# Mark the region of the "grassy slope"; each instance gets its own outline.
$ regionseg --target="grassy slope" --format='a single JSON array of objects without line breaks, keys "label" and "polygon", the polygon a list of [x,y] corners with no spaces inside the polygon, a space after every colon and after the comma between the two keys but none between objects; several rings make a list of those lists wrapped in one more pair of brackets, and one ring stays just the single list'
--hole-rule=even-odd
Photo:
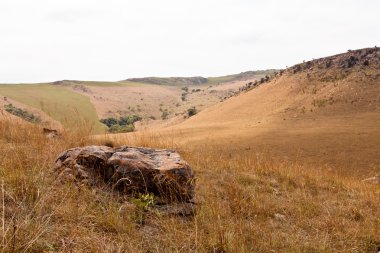
[{"label": "grassy slope", "polygon": [[30,85],[24,84],[26,85],[0,85],[0,94],[13,99],[29,106],[40,109],[56,120],[62,123],[66,127],[71,128],[76,125],[77,121],[83,121],[83,123],[93,125],[94,132],[99,133],[103,132],[105,128],[102,124],[99,123],[95,109],[91,103],[89,98],[69,90],[64,87],[50,84],[42,84]]},{"label": "grassy slope", "polygon": [[[365,129],[367,121],[378,114],[365,115],[376,107],[376,89],[379,83],[374,80],[367,82],[374,76],[366,74],[352,77],[357,82],[338,82],[343,89],[335,93],[348,95],[341,101],[325,107],[314,108],[317,112],[305,116],[318,115],[321,121],[313,122],[302,116],[301,121],[310,122],[305,125],[299,125],[289,118],[300,117],[303,105],[311,106],[312,99],[323,99],[325,92],[334,90],[336,84],[316,81],[313,85],[307,79],[306,73],[287,77],[231,99],[200,114],[182,125],[181,131],[174,130],[166,136],[156,132],[158,138],[146,133],[111,136],[115,146],[126,145],[176,148],[195,170],[197,179],[196,197],[198,202],[195,217],[161,216],[151,212],[144,212],[144,224],[138,224],[136,213],[137,207],[105,189],[98,189],[72,184],[57,184],[55,175],[52,169],[56,156],[65,149],[76,146],[102,143],[83,134],[77,135],[65,134],[59,139],[47,139],[36,126],[23,124],[12,121],[0,121],[0,175],[1,181],[3,226],[0,230],[0,248],[5,252],[209,252],[361,252],[377,252],[380,245],[380,211],[379,207],[380,187],[362,182],[363,175],[343,175],[336,171],[325,168],[321,162],[317,168],[302,166],[298,163],[277,162],[252,148],[264,140],[256,139],[252,133],[268,128],[268,123],[261,127],[262,122],[276,123],[282,127],[279,135],[270,132],[266,141],[280,139],[271,149],[295,149],[294,143],[287,142],[309,136],[299,131],[294,135],[290,134],[295,126],[302,126],[306,133],[328,118],[330,123],[336,114],[349,110],[343,125],[338,120],[332,130],[337,126],[349,130],[343,133],[352,138],[361,130],[365,141],[377,138],[372,133],[378,133],[378,125]],[[366,93],[373,104],[374,108],[364,99],[355,102],[349,108],[345,101],[350,105],[358,89],[351,94],[347,92],[358,85],[362,77],[365,82]],[[328,140],[331,149],[339,152],[343,146],[339,142],[342,138],[334,132],[330,133],[323,128],[318,128],[323,131],[320,136]],[[293,111],[285,113],[287,125],[282,121],[272,121],[271,116],[289,107]],[[186,140],[197,139],[199,145],[189,145]],[[300,82],[306,86],[299,90],[293,85]],[[358,158],[367,159],[362,153],[355,153]],[[246,137],[250,139],[252,150],[245,141]],[[311,144],[319,138],[307,139]],[[372,146],[373,151],[379,151],[378,146]],[[357,151],[358,146],[349,146]]]},{"label": "grassy slope", "polygon": [[178,145],[170,139],[145,137],[135,140],[131,138],[115,138],[115,146],[121,144],[167,148],[176,147],[196,172],[197,182],[197,209],[195,217],[161,216],[151,212],[144,212],[144,224],[139,223],[138,208],[127,200],[109,192],[111,188],[93,188],[79,185],[57,183],[53,168],[55,157],[65,149],[72,147],[100,143],[89,138],[84,132],[77,135],[64,134],[60,139],[47,139],[37,126],[17,123],[13,121],[0,121],[0,163],[1,193],[4,208],[0,207],[3,222],[0,231],[0,248],[5,252],[191,252],[237,252],[241,253],[256,252],[374,252],[380,241],[380,230],[378,201],[380,196],[380,186],[362,183],[358,180],[342,177],[326,170],[315,170],[295,164],[277,163],[266,157],[255,154],[247,155],[226,145],[223,152],[209,147],[194,149],[188,145]]},{"label": "grassy slope", "polygon": [[274,70],[265,70],[261,71],[253,71],[243,72],[239,74],[230,75],[217,77],[208,77],[208,84],[213,85],[228,82],[248,79],[255,78],[257,77],[258,79],[265,76],[266,75],[270,75],[274,73],[276,71]]},{"label": "grassy slope", "polygon": [[378,97],[380,88],[378,63],[374,62],[367,67],[363,65],[364,59],[352,69],[342,68],[340,61],[346,61],[350,57],[344,57],[329,69],[324,69],[325,62],[315,61],[313,70],[307,69],[293,74],[293,68],[270,82],[248,92],[206,109],[188,120],[165,131],[160,130],[161,135],[167,135],[190,146],[202,147],[206,141],[218,147],[230,146],[249,156],[253,153],[269,153],[278,158],[310,163],[317,167],[322,165],[327,168],[340,169],[356,173],[361,177],[369,176],[379,171],[380,158],[379,154],[380,132],[380,101]]}]

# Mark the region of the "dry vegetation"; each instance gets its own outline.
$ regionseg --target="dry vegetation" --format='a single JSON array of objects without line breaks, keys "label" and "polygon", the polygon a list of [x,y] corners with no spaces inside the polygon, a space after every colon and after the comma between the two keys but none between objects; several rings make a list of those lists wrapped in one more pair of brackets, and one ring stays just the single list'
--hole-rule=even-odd
[{"label": "dry vegetation", "polygon": [[148,135],[128,135],[113,141],[114,145],[129,144],[135,145],[177,148],[183,156],[193,167],[197,176],[197,211],[194,217],[160,216],[148,211],[143,225],[136,221],[135,205],[122,201],[117,195],[105,190],[94,190],[69,184],[65,185],[57,183],[52,169],[54,160],[59,153],[69,147],[103,143],[108,137],[95,140],[86,135],[87,129],[82,132],[63,133],[62,138],[48,139],[41,133],[40,128],[31,124],[2,119],[0,123],[0,142],[2,153],[0,164],[1,198],[1,221],[0,237],[2,252],[284,252],[377,252],[380,242],[380,212],[379,207],[380,189],[378,185],[365,184],[356,178],[344,177],[322,169],[310,170],[299,165],[275,162],[263,155],[239,156],[239,150],[224,149],[210,146],[194,149],[184,146],[177,146],[173,139],[165,139]]},{"label": "dry vegetation", "polygon": [[[91,129],[86,122],[74,121],[81,126],[75,132],[64,131],[59,138],[46,138],[40,126],[0,114],[0,178],[1,206],[0,248],[5,252],[213,252],[217,253],[232,252],[380,252],[380,185],[363,182],[364,178],[376,175],[379,171],[380,117],[378,50],[369,55],[367,49],[333,57],[302,64],[289,69],[269,82],[203,111],[175,127],[151,131],[114,135],[89,136]],[[109,188],[92,189],[86,186],[58,183],[53,168],[55,158],[66,149],[90,144],[125,145],[174,148],[189,162],[196,174],[196,212],[191,217],[158,215],[154,208],[144,211],[133,201],[109,190]],[[353,55],[359,60],[351,60]],[[305,162],[307,157],[312,163]]]}]

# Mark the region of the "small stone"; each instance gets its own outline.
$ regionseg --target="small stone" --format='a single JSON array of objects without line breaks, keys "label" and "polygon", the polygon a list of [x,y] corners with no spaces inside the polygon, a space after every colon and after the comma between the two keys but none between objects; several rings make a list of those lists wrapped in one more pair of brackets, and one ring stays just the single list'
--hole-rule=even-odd
[{"label": "small stone", "polygon": [[279,221],[285,221],[286,220],[286,216],[282,214],[276,213],[274,215],[274,219],[278,220]]},{"label": "small stone", "polygon": [[380,175],[375,175],[377,176],[372,177],[362,180],[362,182],[374,184],[380,184]]}]

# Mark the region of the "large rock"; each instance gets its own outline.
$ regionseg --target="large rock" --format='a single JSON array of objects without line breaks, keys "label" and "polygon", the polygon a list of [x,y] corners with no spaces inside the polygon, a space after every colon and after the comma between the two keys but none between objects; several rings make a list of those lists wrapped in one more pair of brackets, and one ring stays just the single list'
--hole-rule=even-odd
[{"label": "large rock", "polygon": [[129,147],[125,146],[117,148],[112,148],[104,146],[88,146],[69,149],[60,154],[56,161],[55,169],[58,174],[61,181],[72,181],[92,185],[104,185],[105,182],[112,189],[126,194],[145,193],[153,193],[165,200],[170,201],[188,201],[193,198],[195,185],[193,172],[189,165],[176,152],[166,149],[156,149],[136,147]]}]

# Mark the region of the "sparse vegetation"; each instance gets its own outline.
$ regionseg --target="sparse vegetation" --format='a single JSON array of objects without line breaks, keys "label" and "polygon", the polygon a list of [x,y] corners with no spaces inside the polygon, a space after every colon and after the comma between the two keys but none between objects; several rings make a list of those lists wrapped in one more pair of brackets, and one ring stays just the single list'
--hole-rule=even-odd
[{"label": "sparse vegetation", "polygon": [[[60,138],[47,138],[38,124],[29,124],[21,120],[14,121],[0,117],[0,220],[0,252],[175,252],[225,253],[230,252],[349,252],[376,253],[380,247],[380,232],[379,185],[365,180],[379,174],[378,142],[379,138],[378,99],[378,69],[371,58],[370,67],[364,68],[340,82],[319,80],[327,76],[311,72],[312,83],[305,72],[292,76],[293,68],[272,85],[242,94],[242,98],[232,99],[211,110],[205,110],[200,115],[173,127],[119,135],[92,135],[93,122],[71,116],[69,124],[74,130],[63,130]],[[95,189],[90,185],[59,182],[53,168],[56,158],[63,150],[84,145],[103,145],[117,147],[124,145],[176,149],[194,170],[196,177],[195,212],[178,214],[160,212],[166,207],[152,194],[126,195],[111,191],[112,185],[106,182]],[[117,118],[107,118],[100,120],[115,132],[123,131],[142,118],[136,115]],[[337,65],[348,73],[364,60],[358,56],[359,61],[350,69],[345,69],[342,61],[336,61],[327,71],[323,60],[313,71],[325,71],[333,74]],[[193,115],[198,111],[189,104],[184,117]],[[226,99],[235,93],[220,92],[216,98]],[[166,119],[171,109],[164,109],[162,103],[159,110]],[[164,104],[174,106],[178,98],[179,87],[172,102]],[[113,110],[115,114],[122,115],[127,112]],[[321,107],[332,106],[321,110],[313,107]],[[20,94],[6,91],[16,97]],[[203,107],[200,102],[196,102],[197,107]],[[255,87],[253,82],[246,87]]]},{"label": "sparse vegetation", "polygon": [[186,100],[187,96],[187,93],[182,93],[181,95],[181,99],[182,101],[186,101],[187,99]]},{"label": "sparse vegetation", "polygon": [[17,107],[12,104],[8,104],[4,106],[4,107],[7,112],[19,117],[25,120],[33,123],[37,123],[41,122],[41,121],[40,117],[37,116],[32,113],[25,110]]},{"label": "sparse vegetation", "polygon": [[[190,163],[197,174],[197,199],[201,200],[193,217],[169,216],[161,215],[148,210],[155,197],[149,194],[130,199],[124,199],[104,189],[95,192],[90,187],[57,183],[52,168],[56,156],[64,150],[71,147],[106,143],[101,140],[95,140],[86,134],[87,128],[78,133],[66,134],[60,139],[47,140],[38,127],[24,125],[8,121],[0,121],[0,144],[3,155],[0,160],[1,174],[1,208],[2,221],[0,247],[5,252],[154,252],[193,252],[304,252],[376,252],[379,242],[379,221],[380,211],[378,207],[379,192],[377,186],[365,184],[353,177],[342,177],[328,170],[317,170],[294,164],[274,162],[265,156],[236,152],[232,153],[230,148],[222,149],[208,144],[202,149],[191,149],[189,145],[179,146],[185,159]],[[114,146],[129,145],[173,148],[175,144],[161,137],[147,136],[133,142],[120,136],[111,141]],[[26,138],[29,145],[24,145]]]},{"label": "sparse vegetation", "polygon": [[169,113],[167,109],[163,110],[162,111],[162,115],[161,116],[162,120],[164,120],[168,119]]}]

